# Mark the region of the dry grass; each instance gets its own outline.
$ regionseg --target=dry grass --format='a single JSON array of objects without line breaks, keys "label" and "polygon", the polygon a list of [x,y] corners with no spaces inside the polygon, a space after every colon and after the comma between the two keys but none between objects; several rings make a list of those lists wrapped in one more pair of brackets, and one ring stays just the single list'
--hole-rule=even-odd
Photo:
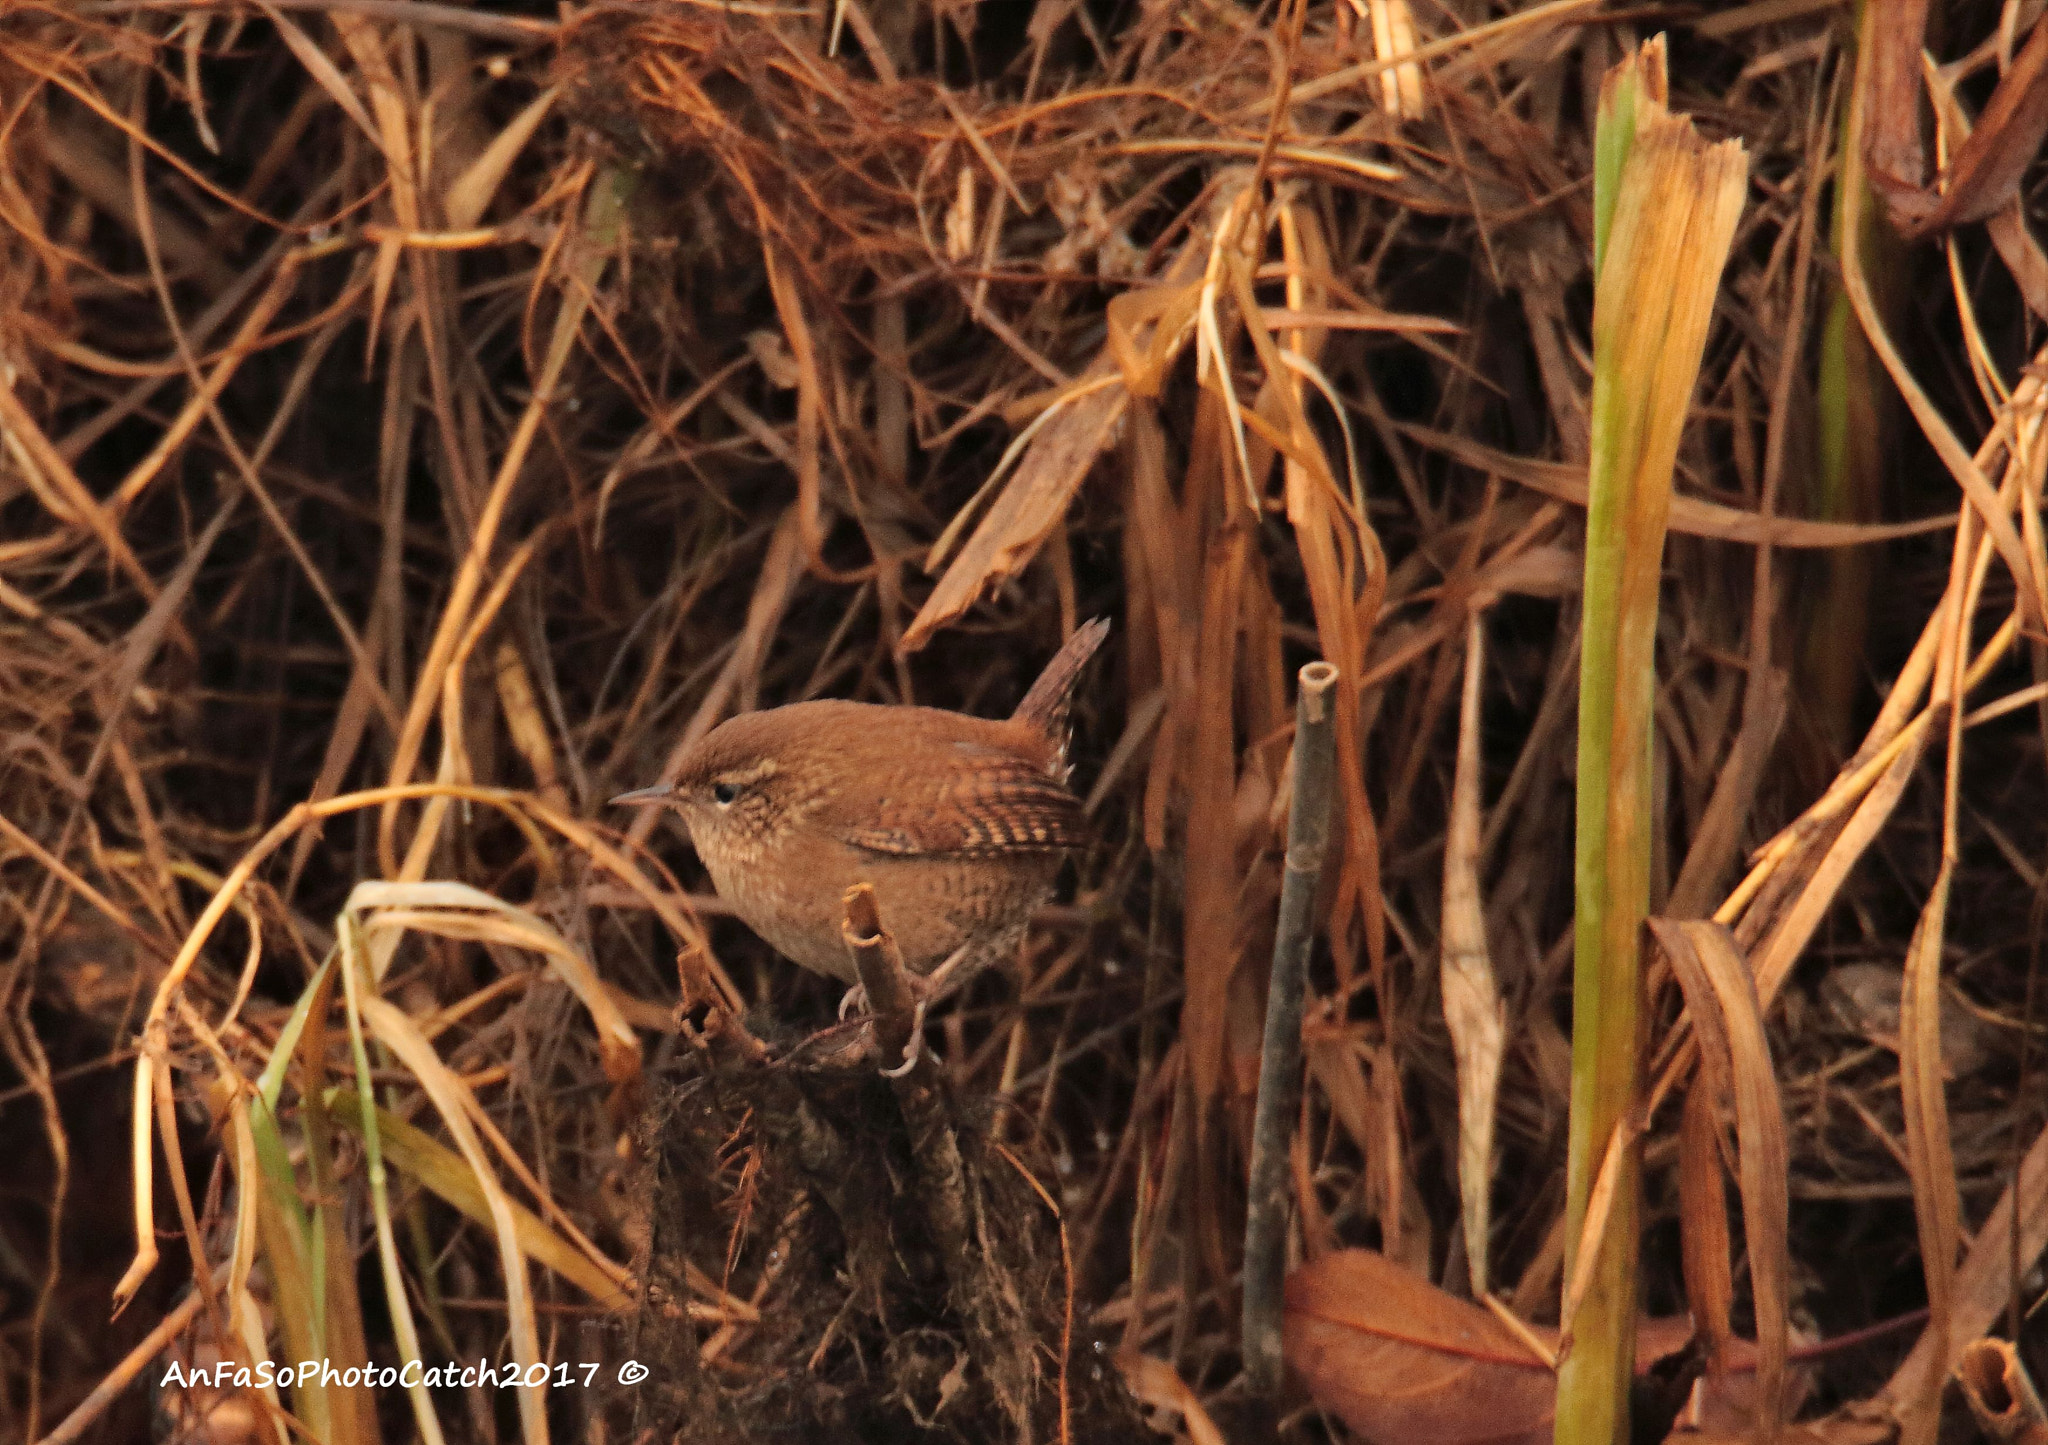
[{"label": "dry grass", "polygon": [[[182,1308],[182,1351],[616,1361],[654,1330],[694,1374],[668,1392],[387,1395],[385,1438],[431,1407],[446,1438],[569,1438],[710,1399],[876,1438],[993,1438],[999,1420],[1114,1435],[1107,1350],[1143,1351],[1146,1398],[1234,1406],[1244,1165],[1284,841],[1294,671],[1314,655],[1338,664],[1339,806],[1304,1037],[1308,1085],[1293,1159],[1299,1255],[1370,1245],[1457,1291],[1482,1277],[1523,1320],[1555,1321],[1562,1266],[1578,595],[1590,386],[1592,108],[1602,74],[1652,24],[1671,28],[1671,107],[1748,147],[1752,178],[1679,453],[1659,631],[1652,912],[1725,924],[1755,983],[1786,1120],[1787,1279],[1794,1334],[1846,1335],[1931,1305],[1934,1319],[1811,1360],[1809,1414],[1862,1401],[1924,1434],[1947,1365],[2001,1317],[2048,1232],[2033,977],[2043,914],[2044,559],[2038,254],[2013,208],[1908,248],[1865,244],[1916,172],[1831,200],[1846,109],[1934,91],[1928,172],[1959,152],[2014,41],[1989,0],[1943,8],[1924,44],[1855,44],[1845,6],[1762,3],[1703,17],[1594,4],[675,4],[505,11],[347,0],[0,5],[0,1091],[0,1434],[36,1439],[74,1412],[91,1439],[147,1429],[159,1320]],[[602,807],[732,711],[829,694],[1005,712],[1075,622],[1101,613],[1118,627],[1077,720],[1095,835],[1007,979],[988,979],[932,1030],[1025,1316],[1044,1325],[1028,1401],[996,1400],[895,1236],[907,1215],[828,1200],[769,1106],[797,1108],[706,1000],[736,1002],[772,1049],[828,1018],[826,990],[722,917],[673,831]],[[1704,1265],[1709,1156],[1759,1191],[1753,1028],[1707,1066],[1733,1104],[1680,1108],[1699,1053],[1678,978],[1652,964],[1643,1219],[1645,1305],[1751,1335],[1749,1274]],[[1484,950],[1503,1006],[1489,1248],[1467,1267],[1456,1067],[1439,984],[1447,908],[1461,956]],[[290,1405],[339,1441],[371,1438],[371,1402],[344,1390],[233,1403],[267,1440]],[[1874,338],[1862,364],[1820,364],[1836,298]],[[1860,514],[1821,496],[1822,463],[1865,467]],[[902,1182],[902,1138],[876,1136],[843,1158]],[[840,1143],[881,1128],[828,1090],[816,1107]],[[2004,129],[1969,150],[1972,186],[2005,184]],[[1889,416],[1890,446],[1846,445],[1827,418]],[[1341,1438],[1342,1425],[1304,1411],[1295,1438]],[[687,1162],[693,1213],[656,1186]]]}]

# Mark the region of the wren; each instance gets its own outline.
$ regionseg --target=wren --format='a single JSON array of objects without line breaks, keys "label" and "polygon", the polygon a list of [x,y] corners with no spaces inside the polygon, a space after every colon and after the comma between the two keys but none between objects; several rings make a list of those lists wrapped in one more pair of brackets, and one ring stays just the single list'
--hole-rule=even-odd
[{"label": "wren", "polygon": [[842,936],[843,895],[856,882],[873,885],[884,925],[895,937],[906,967],[936,998],[1016,949],[1033,909],[1049,895],[1063,854],[1085,843],[1083,806],[1067,785],[1066,745],[1071,698],[1080,673],[1110,628],[1101,618],[1078,628],[1006,721],[928,708],[827,700],[803,702],[733,717],[710,732],[681,758],[673,781],[620,795],[613,804],[667,804],[679,813],[719,895],[746,924],[788,959],[810,970],[857,986],[857,972]]}]

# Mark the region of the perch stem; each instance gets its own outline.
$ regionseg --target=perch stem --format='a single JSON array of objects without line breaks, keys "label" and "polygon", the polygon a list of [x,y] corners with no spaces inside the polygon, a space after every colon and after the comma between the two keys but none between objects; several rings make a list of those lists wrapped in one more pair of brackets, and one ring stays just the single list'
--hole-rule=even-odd
[{"label": "perch stem", "polygon": [[1298,1105],[1306,968],[1314,927],[1313,908],[1328,844],[1334,788],[1334,686],[1340,676],[1335,665],[1317,660],[1300,671],[1288,840],[1265,1023],[1253,1127],[1244,1267],[1243,1352],[1251,1397],[1269,1410],[1277,1401],[1282,1375],[1282,1295],[1286,1233],[1288,1142]]}]

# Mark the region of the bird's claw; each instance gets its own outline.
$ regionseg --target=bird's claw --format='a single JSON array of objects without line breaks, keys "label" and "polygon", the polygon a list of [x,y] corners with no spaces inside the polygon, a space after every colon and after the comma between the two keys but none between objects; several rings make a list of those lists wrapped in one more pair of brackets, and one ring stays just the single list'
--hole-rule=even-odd
[{"label": "bird's claw", "polygon": [[904,1049],[903,1062],[895,1068],[879,1070],[883,1077],[891,1079],[902,1078],[909,1074],[923,1056],[923,1029],[928,1003],[926,998],[919,998],[915,1004],[909,1040]]}]

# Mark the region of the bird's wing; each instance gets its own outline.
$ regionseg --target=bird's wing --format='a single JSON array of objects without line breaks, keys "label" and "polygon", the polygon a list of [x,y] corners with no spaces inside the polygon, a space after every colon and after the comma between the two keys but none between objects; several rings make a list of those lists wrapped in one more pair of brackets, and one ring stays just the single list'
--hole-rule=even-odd
[{"label": "bird's wing", "polygon": [[[1064,785],[1027,760],[1005,750],[964,742],[948,744],[957,756],[957,766],[903,778],[870,815],[859,818],[819,818],[819,822],[847,844],[876,853],[895,855],[1044,852],[1083,846],[1087,838],[1081,803]],[[884,824],[875,814],[888,816]]]}]

